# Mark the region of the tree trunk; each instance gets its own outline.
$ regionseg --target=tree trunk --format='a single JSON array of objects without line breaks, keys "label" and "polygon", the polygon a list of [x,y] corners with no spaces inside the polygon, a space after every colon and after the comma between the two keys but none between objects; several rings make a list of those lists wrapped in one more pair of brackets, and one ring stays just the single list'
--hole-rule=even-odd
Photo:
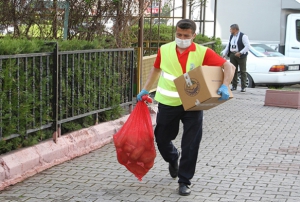
[{"label": "tree trunk", "polygon": [[53,17],[52,28],[53,34],[53,38],[57,39],[57,0],[53,0],[53,9],[52,13],[54,14]]}]

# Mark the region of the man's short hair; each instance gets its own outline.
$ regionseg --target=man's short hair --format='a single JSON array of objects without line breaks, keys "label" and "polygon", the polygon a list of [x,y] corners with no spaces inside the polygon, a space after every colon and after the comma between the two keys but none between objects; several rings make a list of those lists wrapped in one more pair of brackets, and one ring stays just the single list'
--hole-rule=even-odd
[{"label": "man's short hair", "polygon": [[238,24],[233,24],[229,27],[232,29],[240,30],[239,29],[239,28]]},{"label": "man's short hair", "polygon": [[193,33],[193,35],[196,31],[196,23],[193,21],[189,19],[183,19],[179,21],[178,21],[176,25],[176,30],[177,28],[177,27],[181,29],[191,29]]}]

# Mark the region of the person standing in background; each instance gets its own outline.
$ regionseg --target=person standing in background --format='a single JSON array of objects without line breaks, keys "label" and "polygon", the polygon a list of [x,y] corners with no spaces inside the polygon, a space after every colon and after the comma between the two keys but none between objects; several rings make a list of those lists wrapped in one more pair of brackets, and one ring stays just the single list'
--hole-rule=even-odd
[{"label": "person standing in background", "polygon": [[236,67],[234,76],[232,82],[232,86],[231,90],[233,91],[237,89],[238,79],[238,67],[240,68],[241,78],[241,92],[246,92],[247,83],[247,72],[246,67],[247,57],[250,46],[248,36],[243,33],[239,31],[239,26],[236,24],[234,24],[230,26],[230,33],[231,33],[230,37],[229,42],[226,47],[221,53],[224,58],[226,55],[230,58],[230,62]]}]

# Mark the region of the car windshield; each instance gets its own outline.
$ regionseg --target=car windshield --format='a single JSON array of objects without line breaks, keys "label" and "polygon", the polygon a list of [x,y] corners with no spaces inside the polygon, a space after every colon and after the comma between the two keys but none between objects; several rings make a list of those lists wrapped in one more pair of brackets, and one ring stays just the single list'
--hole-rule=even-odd
[{"label": "car windshield", "polygon": [[257,57],[265,57],[267,56],[262,53],[258,51],[253,47],[250,46],[250,52]]},{"label": "car windshield", "polygon": [[270,47],[264,44],[251,44],[252,47],[257,51],[268,57],[284,57],[284,55],[283,55]]}]

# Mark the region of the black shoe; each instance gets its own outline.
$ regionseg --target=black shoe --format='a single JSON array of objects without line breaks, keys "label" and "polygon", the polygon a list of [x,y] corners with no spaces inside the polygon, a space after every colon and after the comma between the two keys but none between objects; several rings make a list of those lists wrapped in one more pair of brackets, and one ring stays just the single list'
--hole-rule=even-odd
[{"label": "black shoe", "polygon": [[231,90],[232,91],[236,90],[236,87],[232,87]]},{"label": "black shoe", "polygon": [[243,88],[242,87],[241,92],[246,92],[246,90],[247,89]]},{"label": "black shoe", "polygon": [[[169,172],[172,178],[176,178],[178,175],[179,166],[178,165],[178,159],[174,165],[173,166],[170,162],[169,165]],[[180,153],[179,151],[178,154],[178,158],[179,160]]]},{"label": "black shoe", "polygon": [[179,195],[186,196],[190,195],[191,191],[190,187],[189,186],[189,185],[183,183],[179,183],[179,191],[178,189]]}]

